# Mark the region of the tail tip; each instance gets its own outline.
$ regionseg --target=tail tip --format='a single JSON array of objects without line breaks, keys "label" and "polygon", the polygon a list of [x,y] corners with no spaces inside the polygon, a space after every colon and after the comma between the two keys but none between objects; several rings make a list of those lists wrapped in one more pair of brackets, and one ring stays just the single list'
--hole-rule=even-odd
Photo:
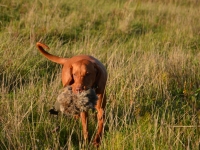
[{"label": "tail tip", "polygon": [[48,46],[40,42],[37,42],[36,45],[38,47],[42,47],[46,49],[50,49]]}]

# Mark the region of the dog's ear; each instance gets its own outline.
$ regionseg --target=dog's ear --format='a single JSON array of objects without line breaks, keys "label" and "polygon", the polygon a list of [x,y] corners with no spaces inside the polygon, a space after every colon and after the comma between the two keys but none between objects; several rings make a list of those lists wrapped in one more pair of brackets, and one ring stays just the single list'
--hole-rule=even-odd
[{"label": "dog's ear", "polygon": [[101,74],[101,72],[99,67],[96,63],[95,65],[96,73],[96,79],[100,79],[99,78]]},{"label": "dog's ear", "polygon": [[62,71],[62,83],[64,87],[65,87],[74,83],[74,81],[72,75],[72,71],[73,67],[70,65],[64,65]]},{"label": "dog's ear", "polygon": [[100,84],[101,79],[100,81],[101,75],[101,71],[99,66],[95,63],[94,62],[94,66],[96,70],[96,74],[95,83],[94,84],[95,88],[98,88]]}]

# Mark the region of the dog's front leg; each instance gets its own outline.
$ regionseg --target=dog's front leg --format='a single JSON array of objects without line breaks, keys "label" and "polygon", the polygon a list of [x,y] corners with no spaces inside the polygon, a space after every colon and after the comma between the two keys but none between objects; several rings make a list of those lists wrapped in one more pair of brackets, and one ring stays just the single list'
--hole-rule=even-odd
[{"label": "dog's front leg", "polygon": [[102,108],[101,107],[98,111],[97,109],[97,113],[98,125],[98,129],[94,139],[94,145],[98,147],[100,143],[103,129],[104,119],[104,112]]},{"label": "dog's front leg", "polygon": [[98,97],[98,99],[96,107],[95,107],[97,111],[98,128],[97,132],[95,136],[93,144],[97,147],[101,144],[100,143],[102,135],[104,123],[105,117],[104,110],[106,103],[106,97],[105,93],[103,97],[103,94],[99,94]]},{"label": "dog's front leg", "polygon": [[81,112],[80,114],[82,125],[84,140],[87,141],[88,139],[88,113],[86,112]]}]

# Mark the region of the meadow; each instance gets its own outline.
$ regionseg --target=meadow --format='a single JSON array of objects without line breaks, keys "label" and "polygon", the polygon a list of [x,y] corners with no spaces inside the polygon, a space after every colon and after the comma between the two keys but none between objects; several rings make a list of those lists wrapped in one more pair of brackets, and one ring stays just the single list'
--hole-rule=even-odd
[{"label": "meadow", "polygon": [[[200,21],[200,2],[196,0],[113,0],[106,1],[90,0],[53,0],[9,0],[0,0],[0,7],[0,133],[0,150],[62,150],[94,149],[91,142],[87,145],[84,145],[81,125],[80,121],[69,117],[60,116],[56,118],[49,115],[49,110],[53,105],[62,86],[61,81],[61,66],[49,61],[40,54],[36,47],[36,42],[41,41],[50,47],[49,53],[64,57],[70,57],[80,54],[87,54],[96,57],[106,66],[108,73],[108,78],[106,90],[107,97],[106,118],[103,138],[99,150],[191,150],[200,150]],[[96,128],[96,112],[90,112],[89,133],[93,138]],[[50,132],[59,124],[60,128],[58,133]]]}]

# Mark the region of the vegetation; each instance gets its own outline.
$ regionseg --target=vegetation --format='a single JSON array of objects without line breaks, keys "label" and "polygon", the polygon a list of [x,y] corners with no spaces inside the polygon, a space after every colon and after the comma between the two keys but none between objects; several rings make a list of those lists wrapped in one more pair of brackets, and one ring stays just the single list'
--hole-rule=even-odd
[{"label": "vegetation", "polygon": [[[49,61],[38,53],[35,45],[37,41],[42,41],[50,47],[50,52],[59,56],[69,57],[79,54],[88,54],[94,56],[104,63],[108,71],[109,77],[107,84],[107,92],[108,101],[107,105],[105,129],[100,150],[132,150],[171,149],[176,150],[189,149],[200,150],[200,32],[200,19],[199,15],[200,3],[196,0],[123,0],[98,1],[94,0],[52,0],[0,0],[0,6],[0,124],[0,149],[4,150],[21,149],[25,150],[30,149],[80,149],[84,147],[80,120],[62,116],[57,119],[49,115],[48,111],[52,106],[57,98],[58,92],[62,87],[60,77],[61,66]],[[95,112],[90,112],[89,135],[94,135],[96,128]],[[59,124],[61,130],[57,133],[50,133]],[[94,149],[90,142],[84,149]]]}]

